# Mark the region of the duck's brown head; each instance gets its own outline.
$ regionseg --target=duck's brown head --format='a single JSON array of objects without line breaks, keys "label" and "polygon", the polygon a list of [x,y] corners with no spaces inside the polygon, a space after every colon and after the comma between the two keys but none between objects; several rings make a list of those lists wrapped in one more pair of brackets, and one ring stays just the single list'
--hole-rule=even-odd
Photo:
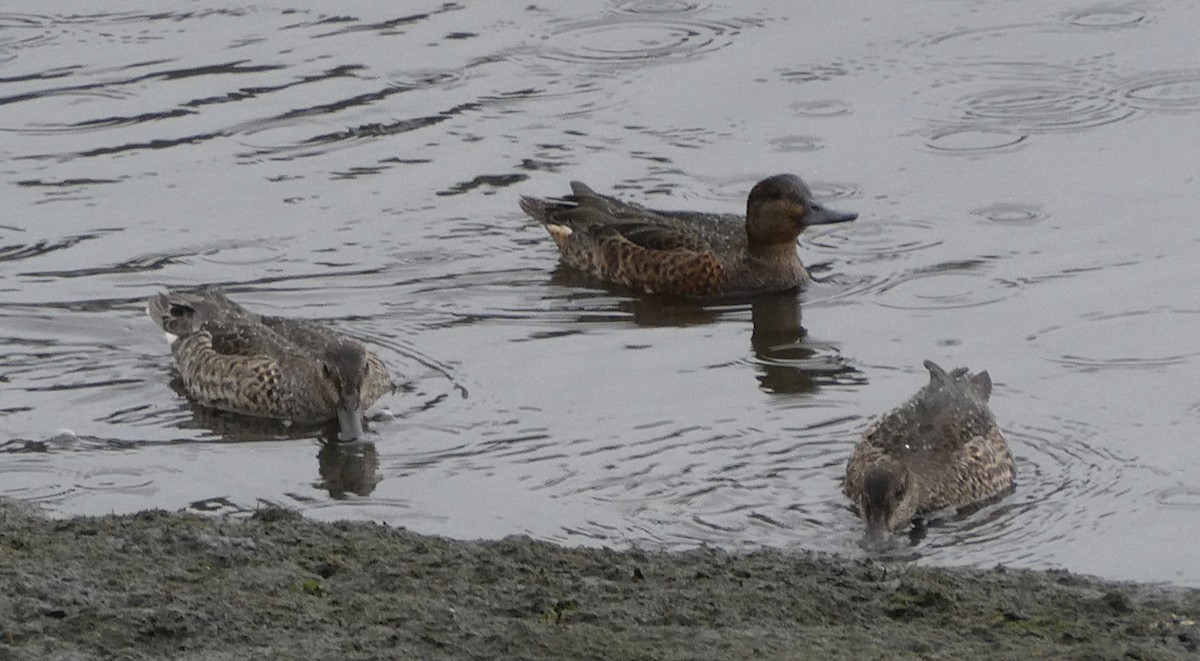
[{"label": "duck's brown head", "polygon": [[339,426],[339,440],[344,441],[356,440],[363,435],[361,398],[363,384],[367,375],[368,363],[365,349],[356,342],[338,342],[328,347],[322,356],[321,367],[322,373],[331,395],[335,396]]},{"label": "duck's brown head", "polygon": [[890,533],[905,528],[916,516],[919,499],[918,486],[909,469],[899,462],[889,459],[884,459],[871,466],[865,475],[859,500],[860,513],[867,526],[866,541],[869,545],[877,545],[885,541]]},{"label": "duck's brown head", "polygon": [[797,176],[790,174],[779,174],[760,181],[752,189],[748,197],[746,218],[748,238],[752,246],[764,246],[793,243],[806,226],[852,221],[857,218],[858,213],[838,211],[826,207],[814,199],[807,185]]}]

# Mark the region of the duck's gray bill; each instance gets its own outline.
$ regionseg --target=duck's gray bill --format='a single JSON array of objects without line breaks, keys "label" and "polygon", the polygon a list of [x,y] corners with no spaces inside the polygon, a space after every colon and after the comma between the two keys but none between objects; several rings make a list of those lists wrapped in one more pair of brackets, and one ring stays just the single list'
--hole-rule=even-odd
[{"label": "duck's gray bill", "polygon": [[804,224],[809,225],[831,224],[852,221],[858,217],[858,213],[834,210],[818,204],[810,204],[803,220]]}]

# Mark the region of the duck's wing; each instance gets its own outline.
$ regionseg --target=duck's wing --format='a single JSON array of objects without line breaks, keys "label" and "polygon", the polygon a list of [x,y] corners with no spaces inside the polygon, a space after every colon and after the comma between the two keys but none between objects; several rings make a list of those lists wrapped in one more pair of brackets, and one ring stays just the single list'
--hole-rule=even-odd
[{"label": "duck's wing", "polygon": [[245,310],[225,297],[223,293],[211,288],[203,288],[193,291],[171,291],[161,292],[147,300],[147,314],[162,330],[173,335],[184,337],[200,330],[200,325],[209,320],[220,320],[242,317],[247,314]]},{"label": "duck's wing", "polygon": [[694,252],[731,252],[744,242],[744,230],[740,234],[729,230],[738,227],[739,218],[721,215],[687,212],[658,212],[654,215],[645,214],[635,217],[614,219],[608,226],[633,243],[649,250],[686,250]]},{"label": "duck's wing", "polygon": [[320,356],[332,346],[348,342],[363,346],[366,357],[366,369],[361,394],[364,406],[368,406],[382,396],[394,391],[396,387],[385,364],[381,358],[361,341],[313,321],[271,316],[262,316],[261,320],[264,327],[274,332],[292,344],[296,350],[312,357]]},{"label": "duck's wing", "polygon": [[994,426],[965,440],[955,452],[949,454],[926,452],[915,453],[905,462],[925,487],[922,511],[934,511],[949,507],[963,507],[1004,493],[1015,484],[1015,467],[1012,455],[999,428]]},{"label": "duck's wing", "polygon": [[246,310],[229,299],[221,292],[211,288],[203,288],[192,292],[163,292],[150,299],[147,306],[148,314],[169,336],[173,349],[178,343],[177,339],[185,339],[201,331],[206,332],[210,338],[206,342],[218,354],[242,356],[264,355],[275,356],[294,353],[295,348],[290,341],[264,324],[261,316]]},{"label": "duck's wing", "polygon": [[358,341],[313,321],[273,316],[261,316],[261,323],[267,328],[293,343],[302,350],[320,351],[334,344],[347,341]]},{"label": "duck's wing", "polygon": [[281,406],[277,396],[281,373],[279,361],[260,352],[242,353],[217,350],[210,332],[202,330],[181,338],[173,343],[172,349],[185,389],[191,398],[204,405],[233,412],[271,417],[289,417],[288,412]]},{"label": "duck's wing", "polygon": [[884,415],[868,431],[866,439],[890,452],[901,453],[906,451],[940,453],[948,455],[960,451],[973,438],[985,435],[997,426],[984,398],[982,387],[986,385],[986,393],[990,393],[991,383],[986,371],[972,377],[964,367],[947,373],[927,361],[931,371],[931,381],[905,403]]},{"label": "duck's wing", "polygon": [[658,210],[599,194],[581,182],[571,182],[572,195],[555,199],[521,198],[521,207],[532,217],[547,226],[554,236],[555,226],[564,227],[573,232],[585,232],[600,236],[616,234],[644,249],[662,251],[684,250],[698,253],[724,249],[739,241],[745,242],[744,222],[739,216],[685,211],[668,211]]},{"label": "duck's wing", "polygon": [[564,262],[605,280],[624,285],[640,291],[702,297],[720,294],[723,280],[725,267],[721,259],[710,251],[693,250],[678,244],[671,248],[648,248],[635,242],[613,227],[599,226],[573,231],[550,226],[550,231],[558,246]]},{"label": "duck's wing", "polygon": [[847,462],[846,471],[843,483],[843,493],[853,501],[858,502],[859,496],[863,489],[866,474],[868,469],[887,454],[884,448],[870,441],[870,434],[873,427],[868,429],[863,439],[856,444]]},{"label": "duck's wing", "polygon": [[395,385],[384,362],[367,344],[356,338],[314,321],[270,316],[263,316],[262,321],[265,326],[293,344],[300,351],[312,356],[316,356],[339,344],[351,343],[362,347],[366,355],[367,373],[364,379],[363,399],[373,401],[382,395],[395,389]]},{"label": "duck's wing", "polygon": [[924,487],[920,511],[927,512],[944,508],[965,506],[999,494],[1013,485],[1015,473],[1013,459],[1001,432],[986,404],[970,390],[976,384],[964,369],[947,373],[931,369],[932,381],[907,403],[884,416],[867,434],[867,439],[883,453],[903,463]]}]

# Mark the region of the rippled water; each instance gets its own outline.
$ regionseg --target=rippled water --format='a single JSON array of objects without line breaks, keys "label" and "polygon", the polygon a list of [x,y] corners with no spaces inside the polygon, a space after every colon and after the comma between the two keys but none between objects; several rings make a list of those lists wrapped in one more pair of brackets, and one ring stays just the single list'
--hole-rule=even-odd
[{"label": "rippled water", "polygon": [[[1199,585],[1200,451],[1193,438],[1200,423],[1196,204],[1200,197],[1200,67],[1194,44],[1200,10],[1188,3],[893,3],[631,1],[439,3],[351,7],[162,5],[153,11],[107,11],[97,4],[10,3],[0,15],[0,171],[8,212],[0,227],[0,494],[40,502],[57,514],[124,512],[153,507],[236,513],[274,502],[323,518],[364,518],[467,539],[522,533],[569,544],[756,547],[763,545],[858,554],[859,525],[840,492],[844,463],[861,430],[924,383],[923,359],[992,372],[994,409],[1018,460],[1018,489],[974,514],[936,519],[905,554],[925,563],[1061,567],[1113,577]],[[559,266],[550,240],[516,208],[518,194],[560,195],[572,178],[656,206],[736,212],[756,179],[782,171],[806,176],[819,196],[862,217],[803,237],[800,249],[819,280],[806,293],[699,304],[610,290]],[[221,283],[236,300],[266,312],[324,320],[373,344],[405,384],[373,414],[370,443],[323,446],[320,432],[204,411],[182,398],[165,343],[143,312],[143,301],[161,287]]]}]

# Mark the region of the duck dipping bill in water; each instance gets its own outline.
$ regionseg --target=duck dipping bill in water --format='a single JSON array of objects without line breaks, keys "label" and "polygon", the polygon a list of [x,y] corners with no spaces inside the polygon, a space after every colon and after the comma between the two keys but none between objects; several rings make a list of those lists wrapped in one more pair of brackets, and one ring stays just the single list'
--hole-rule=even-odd
[{"label": "duck dipping bill in water", "polygon": [[384,363],[359,341],[310,321],[260,315],[245,310],[214,288],[204,287],[194,291],[161,293],[147,301],[147,314],[166,333],[187,394],[201,405],[242,414],[288,420],[302,425],[338,419],[340,440],[349,441],[363,436],[362,412],[394,387]]},{"label": "duck dipping bill in water", "polygon": [[810,278],[797,253],[797,238],[807,226],[853,221],[859,214],[832,210],[815,201],[807,185],[796,175],[779,174],[757,182],[748,195],[746,215],[654,210],[597,193],[581,182],[570,182],[572,194],[560,199],[521,198],[520,206],[527,214],[545,226],[556,243],[564,263],[604,280],[647,292],[703,297],[785,290],[803,286]]},{"label": "duck dipping bill in water", "polygon": [[1015,479],[1014,460],[988,405],[993,384],[987,371],[972,375],[963,367],[948,373],[928,359],[924,363],[931,381],[904,404],[886,414],[868,428],[848,459],[843,493],[858,505],[859,513],[867,525],[866,541],[874,546],[886,539],[889,532],[904,529],[915,517],[947,507],[963,507],[1003,495],[1013,487]]}]

